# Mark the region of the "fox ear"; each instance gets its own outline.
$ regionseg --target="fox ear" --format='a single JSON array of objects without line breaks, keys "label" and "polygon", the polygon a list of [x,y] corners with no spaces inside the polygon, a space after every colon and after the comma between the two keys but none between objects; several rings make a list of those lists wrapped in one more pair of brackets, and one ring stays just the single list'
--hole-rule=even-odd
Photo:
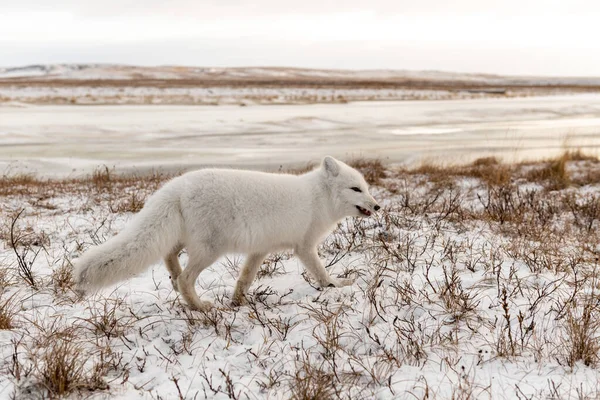
[{"label": "fox ear", "polygon": [[340,170],[338,162],[334,158],[330,156],[326,156],[323,160],[322,164],[323,168],[327,173],[328,174],[334,177],[338,175]]}]

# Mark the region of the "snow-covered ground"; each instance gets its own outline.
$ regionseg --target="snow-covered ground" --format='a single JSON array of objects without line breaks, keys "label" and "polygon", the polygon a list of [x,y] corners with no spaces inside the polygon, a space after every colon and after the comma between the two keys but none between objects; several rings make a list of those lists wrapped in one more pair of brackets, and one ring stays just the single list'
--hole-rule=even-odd
[{"label": "snow-covered ground", "polygon": [[333,103],[344,103],[354,101],[426,100],[445,100],[479,98],[486,97],[486,93],[473,93],[466,91],[390,89],[351,88],[347,89],[333,88],[304,88],[300,87],[270,88],[248,87],[235,88],[219,87],[195,87],[189,88],[167,87],[108,87],[87,85],[71,87],[39,86],[24,87],[16,86],[0,86],[0,105],[38,104],[43,105],[162,105],[259,105]]},{"label": "snow-covered ground", "polygon": [[59,79],[74,80],[126,80],[149,79],[271,79],[319,79],[360,81],[369,80],[402,81],[406,80],[439,82],[444,81],[449,82],[453,81],[497,85],[555,85],[559,84],[572,85],[600,85],[600,77],[549,77],[527,76],[505,76],[489,74],[462,73],[439,71],[381,70],[357,70],[313,69],[274,67],[243,67],[231,68],[209,67],[161,66],[150,67],[106,64],[41,64],[35,65],[0,68],[0,78],[36,77],[51,80]]},{"label": "snow-covered ground", "polygon": [[[91,298],[78,300],[69,282],[70,263],[86,249],[120,231],[146,196],[159,186],[161,179],[120,180],[100,172],[93,180],[49,182],[2,179],[0,187],[0,316],[9,315],[10,329],[0,330],[0,398],[41,398],[61,389],[51,384],[69,377],[73,398],[118,399],[144,398],[235,399],[341,398],[346,399],[516,399],[591,399],[600,396],[597,264],[598,240],[599,163],[592,161],[569,162],[566,171],[552,176],[553,165],[537,164],[515,168],[485,160],[464,170],[426,169],[410,172],[393,169],[371,191],[385,209],[372,218],[346,220],[319,249],[332,275],[358,275],[353,287],[318,289],[302,276],[302,265],[287,252],[269,258],[251,289],[251,305],[231,308],[230,297],[243,257],[234,255],[220,260],[202,273],[196,287],[202,297],[215,303],[216,310],[207,314],[189,311],[171,287],[166,269],[160,262],[143,274]],[[34,280],[28,284],[18,259],[31,268]],[[74,368],[66,371],[52,367],[61,360]],[[10,230],[16,238],[16,252],[12,249]]]},{"label": "snow-covered ground", "polygon": [[511,160],[552,157],[567,147],[584,148],[589,152],[596,152],[600,141],[600,95],[582,95],[502,99],[479,99],[444,101],[362,102],[342,104],[281,105],[267,106],[62,106],[0,106],[0,171],[26,171],[50,175],[75,175],[91,171],[103,164],[120,170],[157,168],[179,170],[211,165],[255,167],[274,169],[316,161],[327,154],[348,158],[365,156],[382,158],[390,162],[417,163],[424,159],[447,161],[463,161],[492,154]]}]

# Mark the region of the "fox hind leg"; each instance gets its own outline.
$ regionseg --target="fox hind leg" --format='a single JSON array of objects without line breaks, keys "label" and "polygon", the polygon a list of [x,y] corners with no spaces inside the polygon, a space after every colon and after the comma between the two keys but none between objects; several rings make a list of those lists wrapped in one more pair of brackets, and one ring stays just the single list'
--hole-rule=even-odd
[{"label": "fox hind leg", "polygon": [[168,271],[169,271],[171,282],[175,291],[179,292],[179,288],[177,283],[178,281],[178,277],[181,275],[182,271],[178,258],[180,252],[184,247],[179,244],[165,257],[164,261]]},{"label": "fox hind leg", "polygon": [[177,284],[179,291],[186,302],[192,309],[200,311],[208,311],[212,307],[212,303],[200,300],[195,289],[195,282],[201,272],[212,264],[218,258],[218,254],[208,251],[197,251],[191,252],[188,247],[189,260],[188,264],[181,274],[177,277]]}]

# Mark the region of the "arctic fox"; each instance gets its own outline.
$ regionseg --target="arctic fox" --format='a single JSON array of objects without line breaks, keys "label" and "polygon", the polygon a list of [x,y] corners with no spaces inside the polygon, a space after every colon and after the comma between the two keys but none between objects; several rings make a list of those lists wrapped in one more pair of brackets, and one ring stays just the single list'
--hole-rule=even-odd
[{"label": "arctic fox", "polygon": [[[321,287],[339,287],[353,284],[353,279],[337,279],[330,276],[318,257],[317,246],[342,218],[349,216],[369,216],[380,207],[369,193],[367,183],[359,172],[342,162],[328,156],[323,159],[320,167],[301,176],[240,170],[206,169],[187,173],[168,182],[149,199],[143,208],[121,232],[103,244],[88,251],[76,262],[74,274],[78,290],[84,293],[98,289],[131,277],[141,272],[162,257],[170,274],[174,289],[179,292],[192,309],[204,311],[210,309],[212,303],[200,300],[194,288],[196,279],[202,271],[226,253],[245,253],[247,256],[233,295],[233,305],[244,304],[246,294],[262,262],[268,253],[292,248],[308,271]],[[184,247],[187,251],[189,259],[186,269],[182,270],[177,256]]]}]

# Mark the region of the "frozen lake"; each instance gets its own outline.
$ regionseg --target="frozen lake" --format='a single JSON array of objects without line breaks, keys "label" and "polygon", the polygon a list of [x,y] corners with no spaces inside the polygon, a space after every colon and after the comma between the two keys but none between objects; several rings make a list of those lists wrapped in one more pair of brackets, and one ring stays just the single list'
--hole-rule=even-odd
[{"label": "frozen lake", "polygon": [[536,158],[553,156],[568,146],[596,153],[600,145],[600,94],[568,96],[437,101],[365,102],[334,104],[251,106],[10,106],[0,107],[0,169],[2,173],[23,170],[49,175],[65,175],[92,170],[101,165],[123,169],[143,170],[147,168],[186,169],[200,166],[217,165],[276,169],[280,166],[304,165],[329,154],[343,158],[362,157],[378,157],[393,162],[414,163],[421,160],[464,161],[493,154],[512,160]]}]

